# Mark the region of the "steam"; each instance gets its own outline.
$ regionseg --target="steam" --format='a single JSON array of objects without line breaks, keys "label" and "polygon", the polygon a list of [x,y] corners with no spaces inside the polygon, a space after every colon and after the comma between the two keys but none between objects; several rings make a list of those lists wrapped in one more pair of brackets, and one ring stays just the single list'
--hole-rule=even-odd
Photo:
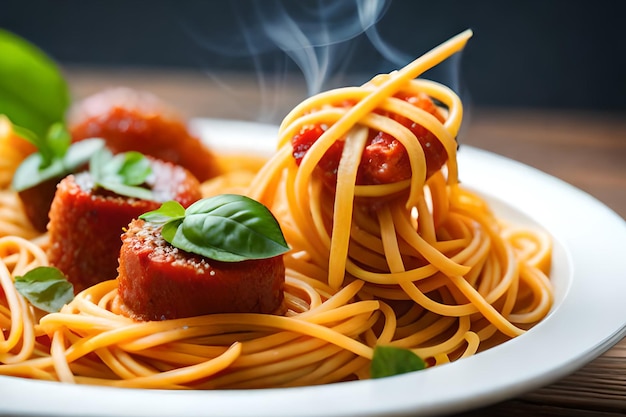
[{"label": "steam", "polygon": [[[262,0],[241,0],[234,2],[221,2],[230,10],[220,10],[212,16],[187,14],[182,20],[182,25],[187,33],[211,60],[209,66],[215,67],[216,62],[230,69],[248,71],[253,67],[264,102],[260,109],[265,113],[257,116],[259,120],[274,121],[281,116],[271,112],[276,108],[279,93],[289,75],[299,72],[304,78],[307,96],[341,85],[341,77],[358,72],[354,67],[356,54],[362,52],[365,44],[370,48],[369,66],[361,72],[367,72],[367,78],[359,81],[363,82],[373,76],[372,67],[378,72],[385,72],[402,67],[416,57],[416,51],[405,52],[386,42],[377,27],[390,5],[390,0],[320,0],[316,1]],[[208,69],[208,73],[217,83],[221,83],[215,69]],[[224,89],[234,88],[222,83]]]}]

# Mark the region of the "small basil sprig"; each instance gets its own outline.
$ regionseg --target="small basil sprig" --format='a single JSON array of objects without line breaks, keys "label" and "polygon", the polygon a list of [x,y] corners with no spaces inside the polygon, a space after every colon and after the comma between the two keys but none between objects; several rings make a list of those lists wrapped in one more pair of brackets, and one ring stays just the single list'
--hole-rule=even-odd
[{"label": "small basil sprig", "polygon": [[43,266],[32,269],[22,276],[15,277],[14,285],[18,292],[28,300],[33,306],[50,313],[57,312],[74,298],[73,286],[58,268]]},{"label": "small basil sprig", "polygon": [[166,202],[157,210],[143,214],[140,218],[148,222],[163,226],[161,232],[164,239],[177,248],[215,260],[227,262],[237,262],[245,260],[270,258],[287,252],[289,248],[277,221],[267,207],[257,201],[241,195],[225,194],[200,200],[185,209],[175,201]]},{"label": "small basil sprig", "polygon": [[17,192],[22,191],[54,178],[61,178],[75,171],[82,166],[87,164],[92,155],[98,150],[104,148],[105,140],[94,138],[81,141],[71,144],[71,136],[63,124],[59,122],[54,124],[49,128],[46,136],[42,138],[27,129],[14,125],[15,132],[21,137],[32,143],[37,147],[38,151],[30,155],[20,164],[13,177],[12,186]]},{"label": "small basil sprig", "polygon": [[373,357],[370,367],[370,371],[372,378],[381,378],[421,370],[426,367],[425,362],[411,350],[392,346],[375,346]]},{"label": "small basil sprig", "polygon": [[131,151],[114,155],[107,148],[102,148],[93,154],[90,160],[90,173],[94,182],[95,188],[100,187],[116,193],[123,196],[149,200],[154,198],[151,190],[141,186],[152,173],[151,165],[148,159],[142,154],[135,151]]}]

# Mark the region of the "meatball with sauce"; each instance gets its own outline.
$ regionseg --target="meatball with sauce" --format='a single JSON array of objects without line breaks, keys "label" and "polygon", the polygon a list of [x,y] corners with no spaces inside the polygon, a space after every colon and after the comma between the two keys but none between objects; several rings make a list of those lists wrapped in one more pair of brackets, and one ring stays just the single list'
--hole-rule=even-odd
[{"label": "meatball with sauce", "polygon": [[69,116],[69,128],[73,142],[94,137],[104,138],[109,149],[116,153],[132,150],[183,166],[187,169],[201,182],[214,177],[221,172],[214,153],[189,131],[182,117],[162,100],[151,93],[121,87],[102,91],[86,98],[72,109]]},{"label": "meatball with sauce", "polygon": [[274,313],[280,310],[283,300],[283,288],[285,277],[285,268],[282,254],[268,258],[231,262],[217,261],[176,248],[165,241],[160,232],[160,227],[140,219],[132,221],[122,238],[123,242],[119,262],[119,294],[126,312],[131,317],[141,320],[163,320],[219,313]]},{"label": "meatball with sauce", "polygon": [[50,240],[48,251],[50,264],[60,269],[68,278],[77,292],[104,280],[114,279],[117,275],[118,260],[121,243],[120,236],[131,220],[148,211],[158,208],[162,202],[174,199],[186,207],[201,198],[200,184],[196,178],[184,168],[170,163],[150,158],[153,175],[147,184],[152,192],[153,200],[148,200],[121,196],[101,188],[94,188],[94,182],[89,171],[66,176],[59,184],[49,212],[50,220],[48,227]]}]

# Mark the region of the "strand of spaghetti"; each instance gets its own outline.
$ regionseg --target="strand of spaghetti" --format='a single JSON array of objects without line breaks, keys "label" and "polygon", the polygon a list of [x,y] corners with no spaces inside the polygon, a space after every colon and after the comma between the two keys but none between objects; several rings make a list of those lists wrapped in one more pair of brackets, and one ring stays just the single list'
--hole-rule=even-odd
[{"label": "strand of spaghetti", "polygon": [[[35,344],[35,330],[34,317],[30,306],[22,296],[18,294],[18,301],[20,305],[19,314],[20,312],[21,333],[16,332],[16,334],[19,338],[17,347],[19,348],[19,352],[15,354],[10,352],[0,353],[0,362],[5,363],[18,363],[28,359],[33,355]],[[11,335],[8,341],[10,343],[11,339]]]},{"label": "strand of spaghetti", "polygon": [[346,319],[346,318],[367,312],[373,312],[379,308],[379,300],[366,300],[364,301],[357,301],[326,311],[319,311],[309,316],[307,321],[311,323],[320,324],[331,323]]},{"label": "strand of spaghetti", "polygon": [[[359,100],[367,96],[370,91],[362,87],[354,86],[347,86],[334,89],[322,92],[309,97],[302,101],[288,113],[282,121],[279,127],[279,134],[278,147],[282,147],[288,144],[292,137],[300,131],[302,127],[315,123],[326,115],[336,114],[340,117],[334,117],[334,121],[338,120],[346,112],[345,103],[355,99]],[[328,107],[331,104],[332,108]]]},{"label": "strand of spaghetti", "polygon": [[154,333],[130,339],[126,342],[121,342],[117,345],[128,351],[140,351],[149,349],[160,345],[164,345],[171,342],[190,339],[214,333],[225,331],[224,326],[186,326],[175,328],[163,329]]},{"label": "strand of spaghetti", "polygon": [[[403,272],[389,273],[374,272],[366,270],[348,260],[346,266],[347,271],[352,275],[369,283],[376,284],[397,284],[401,282],[412,282],[422,280],[430,277],[437,273],[438,269],[431,264],[409,270]],[[482,232],[478,229],[469,245],[458,253],[450,258],[453,262],[461,263],[465,261],[476,249],[481,244]]]},{"label": "strand of spaghetti", "polygon": [[404,272],[405,270],[404,264],[401,257],[398,245],[396,232],[389,206],[385,205],[377,209],[378,220],[380,227],[380,234],[384,249],[384,253],[388,263],[389,271],[392,273]]},{"label": "strand of spaghetti", "polygon": [[433,81],[422,79],[417,79],[412,81],[419,89],[431,97],[443,103],[448,108],[448,113],[443,125],[447,135],[437,135],[446,150],[448,157],[448,180],[450,184],[456,184],[458,180],[457,149],[458,144],[455,139],[460,129],[463,115],[463,106],[459,96],[449,88]]},{"label": "strand of spaghetti", "polygon": [[[391,97],[381,103],[382,109],[407,118],[431,132],[444,147],[448,157],[448,164],[449,177],[454,180],[457,176],[456,155],[457,143],[455,139],[455,135],[451,134],[446,127],[445,122],[442,124],[436,116],[404,100]],[[409,197],[407,204],[407,208],[415,205],[416,197]],[[412,162],[413,175],[417,175],[420,180],[423,179],[420,172],[416,171],[416,167]],[[410,142],[422,148],[412,135]],[[455,115],[461,111],[457,109],[454,109]],[[407,147],[407,151],[410,157],[412,153]],[[413,182],[413,187],[417,190],[417,184]],[[401,141],[406,148],[408,143]],[[451,90],[447,94],[454,94]],[[399,137],[392,135],[399,140]]]},{"label": "strand of spaghetti", "polygon": [[[304,313],[310,309],[316,308],[323,303],[323,300],[326,300],[332,296],[330,289],[327,290],[319,285],[314,284],[323,284],[319,281],[307,277],[300,272],[287,267],[286,282],[287,289],[294,288],[301,292],[305,291],[308,297],[309,304],[309,308],[301,313]],[[286,291],[290,293],[293,291]]]},{"label": "strand of spaghetti", "polygon": [[51,341],[50,353],[53,360],[54,368],[60,382],[75,383],[74,376],[70,368],[69,363],[70,362],[67,358],[66,354],[64,330],[61,329],[54,332]]},{"label": "strand of spaghetti", "polygon": [[480,310],[471,302],[463,304],[450,305],[438,302],[428,297],[412,282],[400,282],[399,284],[401,287],[411,299],[428,310],[443,316],[454,317],[460,317],[476,313]]},{"label": "strand of spaghetti", "polygon": [[[273,359],[271,364],[267,364],[267,357],[263,354],[255,355],[255,361],[250,357],[246,363],[248,367],[240,369],[239,362],[247,360],[243,355],[239,361],[233,364],[233,370],[223,377],[219,377],[212,381],[215,386],[241,387],[251,387],[249,379],[270,378],[274,379],[276,374],[283,374],[291,372],[297,368],[301,368],[314,363],[321,363],[336,352],[345,351],[334,345],[328,344],[322,340],[308,340],[301,338],[295,344],[304,343],[307,348],[295,357],[292,350],[299,349],[292,344],[284,346],[276,354],[288,355],[280,360]],[[370,328],[374,323],[360,320],[364,317],[354,317],[348,322],[344,322],[332,328],[339,333],[351,333],[360,334],[366,328]],[[268,386],[267,383],[255,381],[252,386]],[[290,377],[279,377],[287,382]],[[313,349],[316,345],[322,346],[321,348]],[[353,351],[348,354],[354,355]],[[354,324],[359,324],[355,328]]]},{"label": "strand of spaghetti", "polygon": [[[316,236],[318,236],[320,243],[320,252],[328,253],[331,246],[331,238],[326,230],[328,230],[327,219],[329,218],[326,214],[328,210],[325,206],[333,203],[328,202],[323,198],[324,186],[321,181],[313,179],[310,186],[310,202],[307,206],[303,205],[303,208],[308,208],[308,214],[309,214],[314,226],[312,230],[317,231]],[[314,203],[319,202],[319,204]]]},{"label": "strand of spaghetti", "polygon": [[[233,365],[233,368],[245,368],[283,360],[286,358],[292,358],[300,355],[320,348],[328,344],[326,341],[318,339],[305,339],[298,334],[286,333],[278,333],[291,339],[281,345],[266,347],[262,350],[255,347],[251,348],[244,345],[244,350],[245,354]],[[255,350],[252,352],[245,352],[249,350]],[[257,340],[252,343],[256,344]]]},{"label": "strand of spaghetti", "polygon": [[482,314],[486,318],[503,333],[508,336],[513,337],[523,334],[526,331],[515,326],[505,318],[472,287],[461,277],[455,276],[451,276],[450,279],[455,286],[460,289],[467,298]]},{"label": "strand of spaghetti", "polygon": [[424,309],[420,306],[414,303],[412,303],[408,309],[408,310],[397,316],[396,323],[397,329],[399,330],[403,327],[413,324],[421,318],[423,319],[427,314]]},{"label": "strand of spaghetti", "polygon": [[19,237],[27,239],[31,239],[35,237],[39,234],[31,225],[22,208],[17,193],[11,190],[0,190],[0,237]]},{"label": "strand of spaghetti", "polygon": [[379,344],[386,344],[390,343],[393,339],[396,333],[397,327],[397,322],[396,315],[393,309],[386,303],[380,302],[380,306],[379,308],[382,313],[384,317],[383,327],[380,331],[377,342]]},{"label": "strand of spaghetti", "polygon": [[28,322],[24,323],[24,310],[25,306],[21,299],[21,295],[15,291],[11,275],[5,263],[3,261],[0,265],[0,284],[7,302],[8,308],[10,312],[10,321],[11,325],[7,338],[4,332],[0,332],[0,361],[4,362],[8,360],[13,356],[9,353],[21,342],[21,337],[25,328],[29,326]]},{"label": "strand of spaghetti", "polygon": [[[312,303],[317,303],[317,305],[321,304],[321,299],[315,289],[305,283],[300,284],[298,283],[289,283],[285,280],[284,302],[288,311],[285,315],[294,314],[300,314],[310,309]],[[303,293],[302,295],[296,293],[298,292]]]},{"label": "strand of spaghetti", "polygon": [[[423,190],[426,178],[426,174],[427,170],[425,153],[420,143],[412,132],[400,123],[388,117],[379,115],[375,113],[364,116],[363,121],[366,125],[389,134],[401,143],[405,149],[408,156],[411,169],[411,176],[409,186],[409,195],[406,202],[406,207],[413,207],[423,194]],[[408,103],[405,104],[418,110],[414,121],[419,124],[426,114],[434,119],[434,117],[426,112]],[[393,100],[389,98],[388,101]]]},{"label": "strand of spaghetti", "polygon": [[278,182],[278,178],[282,175],[282,168],[287,165],[289,161],[293,160],[291,153],[291,150],[286,147],[280,147],[268,162],[261,169],[254,177],[247,191],[248,196],[259,201],[269,205],[272,199],[266,196],[267,190],[272,188],[271,185]]},{"label": "strand of spaghetti", "polygon": [[[529,265],[536,267],[546,274],[550,271],[552,247],[552,242],[548,234],[540,230],[531,230],[516,228],[505,227],[502,232],[503,237],[513,244],[516,249],[516,253],[517,257]],[[527,244],[524,251],[521,250],[522,241]]]},{"label": "strand of spaghetti", "polygon": [[[26,360],[33,356],[36,343],[35,337],[39,332],[35,328],[35,320],[33,308],[15,288],[13,284],[13,277],[24,273],[36,266],[45,265],[47,261],[44,253],[39,247],[23,238],[14,236],[0,237],[0,246],[3,261],[0,268],[0,283],[7,305],[3,310],[9,312],[10,325],[5,328],[10,328],[8,339],[4,338],[4,331],[0,335],[0,363],[18,363]],[[15,348],[19,349],[18,353],[13,352]],[[9,263],[11,268],[9,272]]]},{"label": "strand of spaghetti", "polygon": [[398,327],[395,339],[397,340],[404,339],[411,338],[410,345],[418,345],[436,337],[441,334],[448,331],[446,330],[455,323],[455,317],[444,317],[429,311],[420,306],[420,315],[409,322],[405,322],[403,325]]},{"label": "strand of spaghetti", "polygon": [[[446,185],[446,180],[441,170],[434,172],[427,181],[427,185],[429,190],[431,200],[433,221],[436,227],[440,226],[444,221],[448,220],[449,203]],[[445,251],[445,250],[439,247],[439,250]],[[436,241],[435,246],[440,243]]]},{"label": "strand of spaghetti", "polygon": [[319,385],[345,380],[348,376],[352,375],[363,369],[367,369],[369,363],[361,357],[355,357],[348,352],[341,351],[337,353],[323,362],[312,371],[304,375],[299,379],[292,381],[292,385],[296,386]]},{"label": "strand of spaghetti", "polygon": [[417,219],[418,223],[417,229],[421,237],[432,247],[437,250],[434,245],[437,240],[435,228],[433,219],[427,203],[423,195],[417,202],[416,208],[419,214]]},{"label": "strand of spaghetti", "polygon": [[365,283],[359,280],[355,280],[346,285],[342,288],[326,301],[319,306],[297,316],[301,320],[306,320],[315,317],[317,314],[334,309],[349,302],[352,298],[356,296]]},{"label": "strand of spaghetti", "polygon": [[[139,351],[147,349],[157,345],[161,345],[172,341],[192,338],[207,333],[206,325],[205,326],[189,327],[158,332],[160,333],[145,336],[139,339],[135,339],[128,343],[120,344],[127,350]],[[310,316],[309,322],[320,324],[330,322],[338,322],[347,318],[376,310],[379,306],[378,301],[362,301],[335,308],[329,311],[319,312],[314,315]]]},{"label": "strand of spaghetti", "polygon": [[230,366],[241,354],[241,343],[234,343],[225,353],[214,359],[195,365],[154,374],[150,376],[146,376],[113,382],[112,385],[119,387],[131,387],[156,388],[164,384],[180,384],[191,380],[195,380],[213,375]]},{"label": "strand of spaghetti", "polygon": [[[244,369],[231,372],[216,377],[210,382],[216,386],[228,387],[230,389],[250,388],[268,386],[268,380],[272,386],[288,384],[296,377],[304,375],[315,368],[310,365],[317,365],[340,350],[335,346],[331,345],[326,345],[318,349],[303,354],[292,360],[287,360]],[[307,372],[299,372],[297,371],[307,369]]]},{"label": "strand of spaghetti", "polygon": [[39,326],[46,333],[51,334],[55,329],[66,326],[70,327],[76,331],[98,332],[103,331],[109,331],[113,329],[124,329],[129,323],[124,321],[116,320],[112,320],[107,318],[83,315],[74,314],[71,310],[67,311],[62,310],[61,312],[48,314],[40,319]]},{"label": "strand of spaghetti", "polygon": [[[387,263],[384,257],[384,254],[374,252],[367,247],[359,244],[351,240],[348,253],[349,258],[352,262],[363,265],[367,265],[368,269],[383,271],[387,270]],[[350,228],[354,230],[354,227]]]},{"label": "strand of spaghetti", "polygon": [[378,197],[396,194],[397,193],[409,187],[411,183],[411,180],[403,180],[388,184],[359,185],[355,185],[355,196],[362,197]]},{"label": "strand of spaghetti", "polygon": [[[298,200],[295,187],[286,187],[286,194],[288,202],[289,213],[292,217],[299,231],[299,235],[303,237],[299,242],[301,247],[306,249],[307,253],[312,257],[318,265],[328,265],[328,253],[327,249],[330,244],[325,244],[325,238],[326,234],[323,225],[316,223],[313,219],[311,212],[307,210],[311,205],[308,198],[304,200]],[[287,184],[295,184],[298,169],[291,169],[287,171]],[[307,194],[303,192],[300,197],[306,197]]]},{"label": "strand of spaghetti", "polygon": [[463,358],[471,356],[477,353],[481,341],[478,335],[475,332],[469,331],[465,333],[464,337],[467,342],[467,347],[460,357]]},{"label": "strand of spaghetti", "polygon": [[[467,316],[460,317],[456,320],[458,325],[456,332],[451,336],[442,342],[431,346],[423,347],[415,347],[411,349],[419,356],[423,358],[432,357],[439,353],[444,353],[449,354],[458,348],[464,342],[466,333],[470,330],[471,324],[471,319]],[[403,341],[409,340],[408,338]]]},{"label": "strand of spaghetti", "polygon": [[[299,354],[314,350],[329,343],[324,340],[312,338],[305,338],[300,335],[291,333],[291,339],[287,343],[279,344],[275,344],[271,346],[264,345],[263,349],[258,348],[259,340],[252,340],[244,342],[244,346],[243,350],[245,354],[234,366],[236,368],[250,366],[261,366],[266,363],[273,362],[287,358],[293,357]],[[370,324],[368,320],[371,315],[361,313],[331,327],[333,331],[339,334],[355,337],[363,332]],[[277,339],[271,335],[264,339],[272,338]],[[286,335],[280,339],[286,339]]]},{"label": "strand of spaghetti", "polygon": [[45,356],[47,357],[34,358],[17,363],[7,364],[0,364],[0,375],[15,376],[28,376],[38,375],[36,378],[41,375],[43,379],[52,380],[56,380],[56,377],[50,376],[50,372],[45,369],[53,369],[53,362],[51,356]]},{"label": "strand of spaghetti", "polygon": [[519,323],[533,323],[545,316],[549,310],[553,302],[552,292],[549,290],[550,284],[547,278],[540,270],[523,264],[520,268],[520,277],[532,290],[536,297],[536,304],[532,310],[525,312],[511,313],[508,317],[512,322]]},{"label": "strand of spaghetti", "polygon": [[216,357],[224,353],[229,345],[221,346],[210,346],[198,344],[186,343],[175,343],[159,346],[141,351],[137,352],[133,352],[134,355],[149,359],[160,360],[165,360],[169,363],[179,366],[184,366],[193,365]]},{"label": "strand of spaghetti", "polygon": [[439,270],[448,275],[464,275],[471,269],[468,266],[459,264],[444,255],[426,242],[419,234],[415,232],[407,218],[406,211],[399,205],[397,204],[392,207],[392,213],[398,234],[410,245],[413,247],[433,265]]},{"label": "strand of spaghetti", "polygon": [[43,249],[36,244],[24,238],[17,236],[5,236],[0,239],[0,244],[1,256],[7,268],[11,265],[10,271],[12,276],[22,275],[35,267],[47,265],[47,258]]},{"label": "strand of spaghetti", "polygon": [[121,350],[115,347],[109,349],[107,348],[98,349],[94,352],[110,370],[114,372],[120,379],[131,379],[140,376],[147,376],[156,372],[155,370],[149,371],[144,367],[137,366],[136,362],[132,363],[122,360],[121,359],[119,354]]},{"label": "strand of spaghetti", "polygon": [[[489,248],[492,254],[505,261],[502,264],[506,265],[506,270],[504,274],[500,279],[496,280],[497,284],[489,293],[484,296],[487,303],[492,304],[498,299],[506,293],[507,289],[511,288],[511,283],[518,277],[519,271],[518,262],[515,262],[515,258],[511,247],[505,243],[491,227],[490,221],[480,216],[473,216],[472,221],[475,221],[482,225],[482,230],[486,230],[490,237],[489,242],[491,243]],[[465,216],[470,216],[469,212],[464,212]]]},{"label": "strand of spaghetti", "polygon": [[330,250],[331,256],[329,260],[328,283],[331,288],[338,289],[342,285],[345,275],[345,266],[348,255],[354,198],[354,187],[357,171],[368,134],[368,130],[364,127],[355,127],[347,135],[338,168],[333,220]]}]

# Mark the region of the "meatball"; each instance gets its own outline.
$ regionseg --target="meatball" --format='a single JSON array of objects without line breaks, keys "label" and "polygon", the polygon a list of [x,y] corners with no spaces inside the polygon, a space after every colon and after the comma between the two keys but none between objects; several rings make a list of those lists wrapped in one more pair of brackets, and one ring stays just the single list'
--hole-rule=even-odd
[{"label": "meatball", "polygon": [[174,199],[186,207],[201,198],[200,184],[196,178],[182,167],[166,162],[150,158],[153,175],[149,185],[155,200],[146,200],[121,196],[103,189],[94,189],[93,179],[88,171],[67,176],[59,183],[50,210],[50,221],[48,226],[50,241],[48,252],[49,262],[65,273],[77,292],[104,280],[114,279],[117,275],[118,258],[121,245],[120,235],[131,220],[148,211],[158,208],[162,202]]},{"label": "meatball", "polygon": [[183,119],[161,99],[149,93],[126,88],[116,88],[103,91],[90,96],[73,108],[69,118],[69,128],[73,141],[96,137],[105,139],[108,148],[116,153],[134,150],[153,157],[180,165],[186,168],[201,182],[218,175],[220,171],[215,155],[196,137],[189,132]]},{"label": "meatball", "polygon": [[282,305],[285,268],[282,255],[264,259],[235,262],[220,262],[175,248],[163,239],[160,227],[139,219],[132,221],[122,238],[123,242],[120,254],[118,276],[120,297],[127,314],[138,320],[163,320],[217,313],[273,313],[279,311]]}]

